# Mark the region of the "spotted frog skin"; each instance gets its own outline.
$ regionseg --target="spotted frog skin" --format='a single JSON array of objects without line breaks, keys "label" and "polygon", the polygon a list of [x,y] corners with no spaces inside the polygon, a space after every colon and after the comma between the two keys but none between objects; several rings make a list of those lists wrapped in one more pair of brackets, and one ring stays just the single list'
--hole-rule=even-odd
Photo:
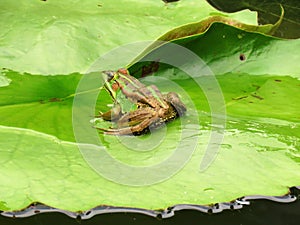
[{"label": "spotted frog skin", "polygon": [[177,93],[171,92],[163,95],[155,85],[146,86],[138,80],[130,75],[126,69],[120,69],[117,71],[102,71],[106,77],[106,81],[104,86],[114,100],[114,105],[111,110],[100,115],[104,120],[115,122],[115,128],[96,128],[102,130],[105,134],[118,135],[139,135],[149,132],[149,127],[154,128],[159,127],[165,123],[175,119],[185,114],[186,110],[186,107],[180,99]]}]

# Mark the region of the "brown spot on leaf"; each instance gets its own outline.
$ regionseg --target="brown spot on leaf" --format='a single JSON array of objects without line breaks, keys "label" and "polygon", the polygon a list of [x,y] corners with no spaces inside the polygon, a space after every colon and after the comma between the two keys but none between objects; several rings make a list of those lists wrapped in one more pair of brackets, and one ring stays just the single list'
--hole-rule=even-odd
[{"label": "brown spot on leaf", "polygon": [[167,3],[179,1],[180,0],[163,0],[163,2]]},{"label": "brown spot on leaf", "polygon": [[240,97],[232,98],[232,100],[239,100],[249,97],[247,96],[242,96]]},{"label": "brown spot on leaf", "polygon": [[276,82],[282,82],[282,80],[278,79],[273,80]]},{"label": "brown spot on leaf", "polygon": [[242,61],[246,60],[246,57],[242,52],[239,57],[240,60]]},{"label": "brown spot on leaf", "polygon": [[252,86],[256,88],[256,90],[257,92],[260,88],[260,86],[255,84],[252,84]]},{"label": "brown spot on leaf", "polygon": [[59,98],[54,97],[54,98],[49,99],[49,102],[58,102],[63,101],[61,100],[63,99]]},{"label": "brown spot on leaf", "polygon": [[263,100],[264,98],[260,96],[255,94],[251,94],[251,96],[256,98],[260,100]]},{"label": "brown spot on leaf", "polygon": [[152,62],[148,65],[143,66],[142,69],[142,77],[148,76],[149,75],[153,73],[158,71],[159,67],[159,60]]}]

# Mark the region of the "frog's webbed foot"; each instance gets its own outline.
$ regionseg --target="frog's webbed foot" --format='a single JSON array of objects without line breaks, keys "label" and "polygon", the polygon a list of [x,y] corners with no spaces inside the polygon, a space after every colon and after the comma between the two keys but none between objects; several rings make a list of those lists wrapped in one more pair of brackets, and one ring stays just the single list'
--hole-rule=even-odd
[{"label": "frog's webbed foot", "polygon": [[99,116],[96,117],[101,118],[104,120],[109,121],[114,121],[118,119],[122,116],[121,109],[120,107],[115,107],[110,110],[106,112],[103,112],[105,113],[99,111]]},{"label": "frog's webbed foot", "polygon": [[110,128],[108,129],[95,127],[98,129],[102,131],[106,134],[115,135],[140,135],[148,132],[148,129],[150,125],[156,122],[158,118],[156,117],[152,117],[154,118],[149,118],[144,120],[140,123],[136,125],[132,126],[125,127],[121,128]]}]

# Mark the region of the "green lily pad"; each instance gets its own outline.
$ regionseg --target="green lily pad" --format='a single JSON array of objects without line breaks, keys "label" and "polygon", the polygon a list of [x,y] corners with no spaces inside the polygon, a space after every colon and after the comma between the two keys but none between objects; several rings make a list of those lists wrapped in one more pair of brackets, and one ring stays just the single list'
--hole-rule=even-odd
[{"label": "green lily pad", "polygon": [[276,0],[261,1],[259,0],[243,0],[245,1],[231,0],[226,1],[218,0],[208,0],[208,2],[216,8],[222,11],[227,12],[235,12],[239,10],[248,9],[258,12],[258,22],[261,24],[271,24],[276,22],[281,15],[280,10],[281,5],[285,11],[285,15],[282,23],[279,28],[275,32],[275,36],[283,38],[300,38],[300,19],[299,15],[300,11],[300,2],[297,0],[281,0],[280,2]]},{"label": "green lily pad", "polygon": [[[2,71],[0,93],[0,161],[1,165],[0,182],[0,210],[19,210],[36,201],[58,208],[74,211],[82,211],[100,205],[161,209],[177,204],[210,204],[231,200],[246,195],[284,195],[290,186],[299,185],[299,168],[300,112],[299,91],[300,86],[299,61],[300,40],[285,41],[257,33],[253,33],[221,23],[214,23],[204,33],[172,41],[200,56],[210,69],[210,74],[205,70],[199,70],[198,76],[191,76],[183,71],[160,62],[144,62],[133,64],[129,69],[136,77],[144,75],[143,68],[148,68],[158,76],[143,78],[142,82],[157,85],[162,92],[177,91],[188,108],[186,115],[147,135],[139,137],[120,137],[104,135],[93,128],[93,119],[98,112],[107,110],[111,100],[109,95],[101,89],[102,81],[98,73],[84,75],[77,73],[67,75],[45,76],[45,74],[68,73],[75,71],[84,72],[99,55],[117,45],[159,36],[162,30],[193,21],[186,19],[187,10],[197,11],[194,3],[180,3],[171,6],[147,1],[151,4],[152,16],[162,7],[173,15],[175,9],[179,13],[178,22],[168,22],[158,30],[157,26],[149,27],[136,36],[128,34],[126,40],[120,39],[121,34],[129,33],[127,28],[121,27],[114,32],[107,28],[102,29],[110,36],[102,47],[96,48],[98,29],[98,9],[116,10],[117,17],[111,16],[108,24],[114,24],[127,19],[122,7],[125,1],[120,3],[119,8],[112,7],[105,1],[96,6],[94,1],[81,4],[70,4],[48,1],[29,3],[21,2],[19,10],[38,11],[24,16],[29,17],[28,32],[32,29],[31,25],[39,16],[44,23],[42,34],[36,24],[37,33],[30,34],[24,31],[24,41],[19,44],[14,32],[8,33],[4,49],[11,54],[11,59],[6,55],[0,58],[2,65],[18,71]],[[2,14],[8,16],[17,5],[13,2],[8,2]],[[78,36],[75,47],[65,48],[69,36]],[[136,17],[130,19],[135,25],[139,11],[127,4],[129,12]],[[200,66],[192,60],[186,60],[185,69]],[[220,107],[225,114],[213,114],[219,100]],[[220,120],[225,121],[226,128],[217,126],[212,122]],[[71,24],[79,24],[78,33],[73,34]],[[148,53],[146,57],[155,56],[160,48]],[[210,160],[206,167],[201,166],[207,156]],[[212,13],[206,5],[203,10],[208,14]],[[47,15],[42,14],[42,7],[47,7]],[[130,2],[142,8],[143,3]],[[74,11],[71,15],[67,13],[66,7]],[[218,151],[211,151],[215,145],[219,147]],[[149,20],[144,19],[141,23],[145,26]],[[22,49],[29,54],[20,53],[17,49]],[[83,29],[88,24],[88,33]],[[67,27],[69,32],[60,32]],[[59,49],[64,49],[58,58]],[[215,89],[217,83],[221,89]],[[80,57],[73,52],[80,52]],[[23,74],[19,71],[32,72]],[[160,21],[163,16],[155,18]],[[204,16],[199,14],[199,20]],[[135,26],[132,31],[137,32]]]},{"label": "green lily pad", "polygon": [[[117,1],[104,0],[100,1],[96,0],[76,2],[69,0],[63,2],[58,0],[29,2],[25,0],[17,1],[3,0],[0,11],[1,41],[0,62],[1,66],[15,71],[28,72],[32,74],[67,74],[75,72],[85,73],[92,64],[102,55],[118,46],[133,42],[152,40],[171,29],[192,22],[199,21],[213,14],[221,14],[205,1],[182,1],[178,3],[166,4],[161,1],[146,0],[142,1],[131,1],[123,0]],[[256,25],[256,14],[245,11],[232,14],[222,14],[246,23]]]},{"label": "green lily pad", "polygon": [[[186,76],[183,72],[169,67],[160,67],[156,74],[162,76],[156,85],[164,92],[172,91],[176,87],[188,109],[187,115],[148,135],[140,137],[119,137],[97,134],[90,121],[98,110],[104,111],[111,100],[107,93],[96,88],[100,84],[93,83],[89,93],[100,91],[100,95],[95,97],[97,103],[92,112],[83,109],[80,122],[86,143],[75,144],[72,126],[72,101],[80,96],[85,96],[85,92],[76,93],[76,87],[83,76],[78,74],[66,76],[43,76],[6,72],[6,77],[11,80],[10,85],[1,88],[1,115],[5,116],[1,123],[1,163],[2,167],[1,180],[1,200],[5,209],[18,210],[35,201],[56,207],[73,211],[86,210],[97,205],[108,205],[154,209],[159,209],[181,203],[192,204],[209,204],[231,200],[240,196],[256,194],[267,195],[281,195],[286,193],[289,186],[298,185],[300,125],[299,110],[299,72],[296,61],[290,60],[283,54],[273,54],[272,51],[289,50],[286,54],[295,56],[299,48],[299,40],[285,41],[243,31],[223,24],[215,24],[205,33],[192,41],[186,42],[196,51],[197,42],[201,47],[201,53],[206,53],[206,58],[213,71],[219,72],[216,78],[222,90],[227,112],[227,120],[223,140],[217,155],[207,169],[200,171],[200,165],[206,153],[212,127],[209,101],[206,93],[197,86],[197,80],[209,87],[211,80],[209,76],[201,76],[190,79],[166,79]],[[243,35],[243,45],[253,49],[253,58],[246,56],[247,60],[243,61],[239,60],[239,52],[227,51],[229,47],[217,42],[224,50],[218,58],[214,49],[206,45],[207,49],[202,46],[208,41],[217,41],[218,32],[236,38],[241,31]],[[279,61],[281,56],[281,62],[287,62],[286,71],[273,61]],[[218,61],[230,61],[229,68],[219,66]],[[87,142],[95,133],[98,143]],[[150,76],[142,81],[149,84],[154,80]],[[260,45],[253,45],[254,36],[257,43],[264,43]],[[73,116],[73,128],[77,123]],[[227,39],[228,44],[236,39]],[[232,67],[238,69],[227,72]],[[213,94],[215,89],[208,90]]]}]

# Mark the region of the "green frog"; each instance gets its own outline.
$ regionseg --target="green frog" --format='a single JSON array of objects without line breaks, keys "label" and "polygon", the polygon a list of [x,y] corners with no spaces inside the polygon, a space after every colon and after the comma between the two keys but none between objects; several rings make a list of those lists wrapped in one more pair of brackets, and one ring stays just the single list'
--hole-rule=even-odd
[{"label": "green frog", "polygon": [[154,128],[159,127],[165,123],[175,119],[185,114],[186,110],[186,107],[179,97],[177,93],[171,92],[163,95],[155,85],[146,86],[137,79],[128,74],[128,70],[122,68],[117,71],[103,71],[103,73],[106,77],[104,87],[110,94],[114,102],[112,109],[99,115],[105,120],[114,122],[117,126],[114,128],[96,128],[103,131],[107,134],[118,135],[139,135],[149,132],[149,127]]}]

